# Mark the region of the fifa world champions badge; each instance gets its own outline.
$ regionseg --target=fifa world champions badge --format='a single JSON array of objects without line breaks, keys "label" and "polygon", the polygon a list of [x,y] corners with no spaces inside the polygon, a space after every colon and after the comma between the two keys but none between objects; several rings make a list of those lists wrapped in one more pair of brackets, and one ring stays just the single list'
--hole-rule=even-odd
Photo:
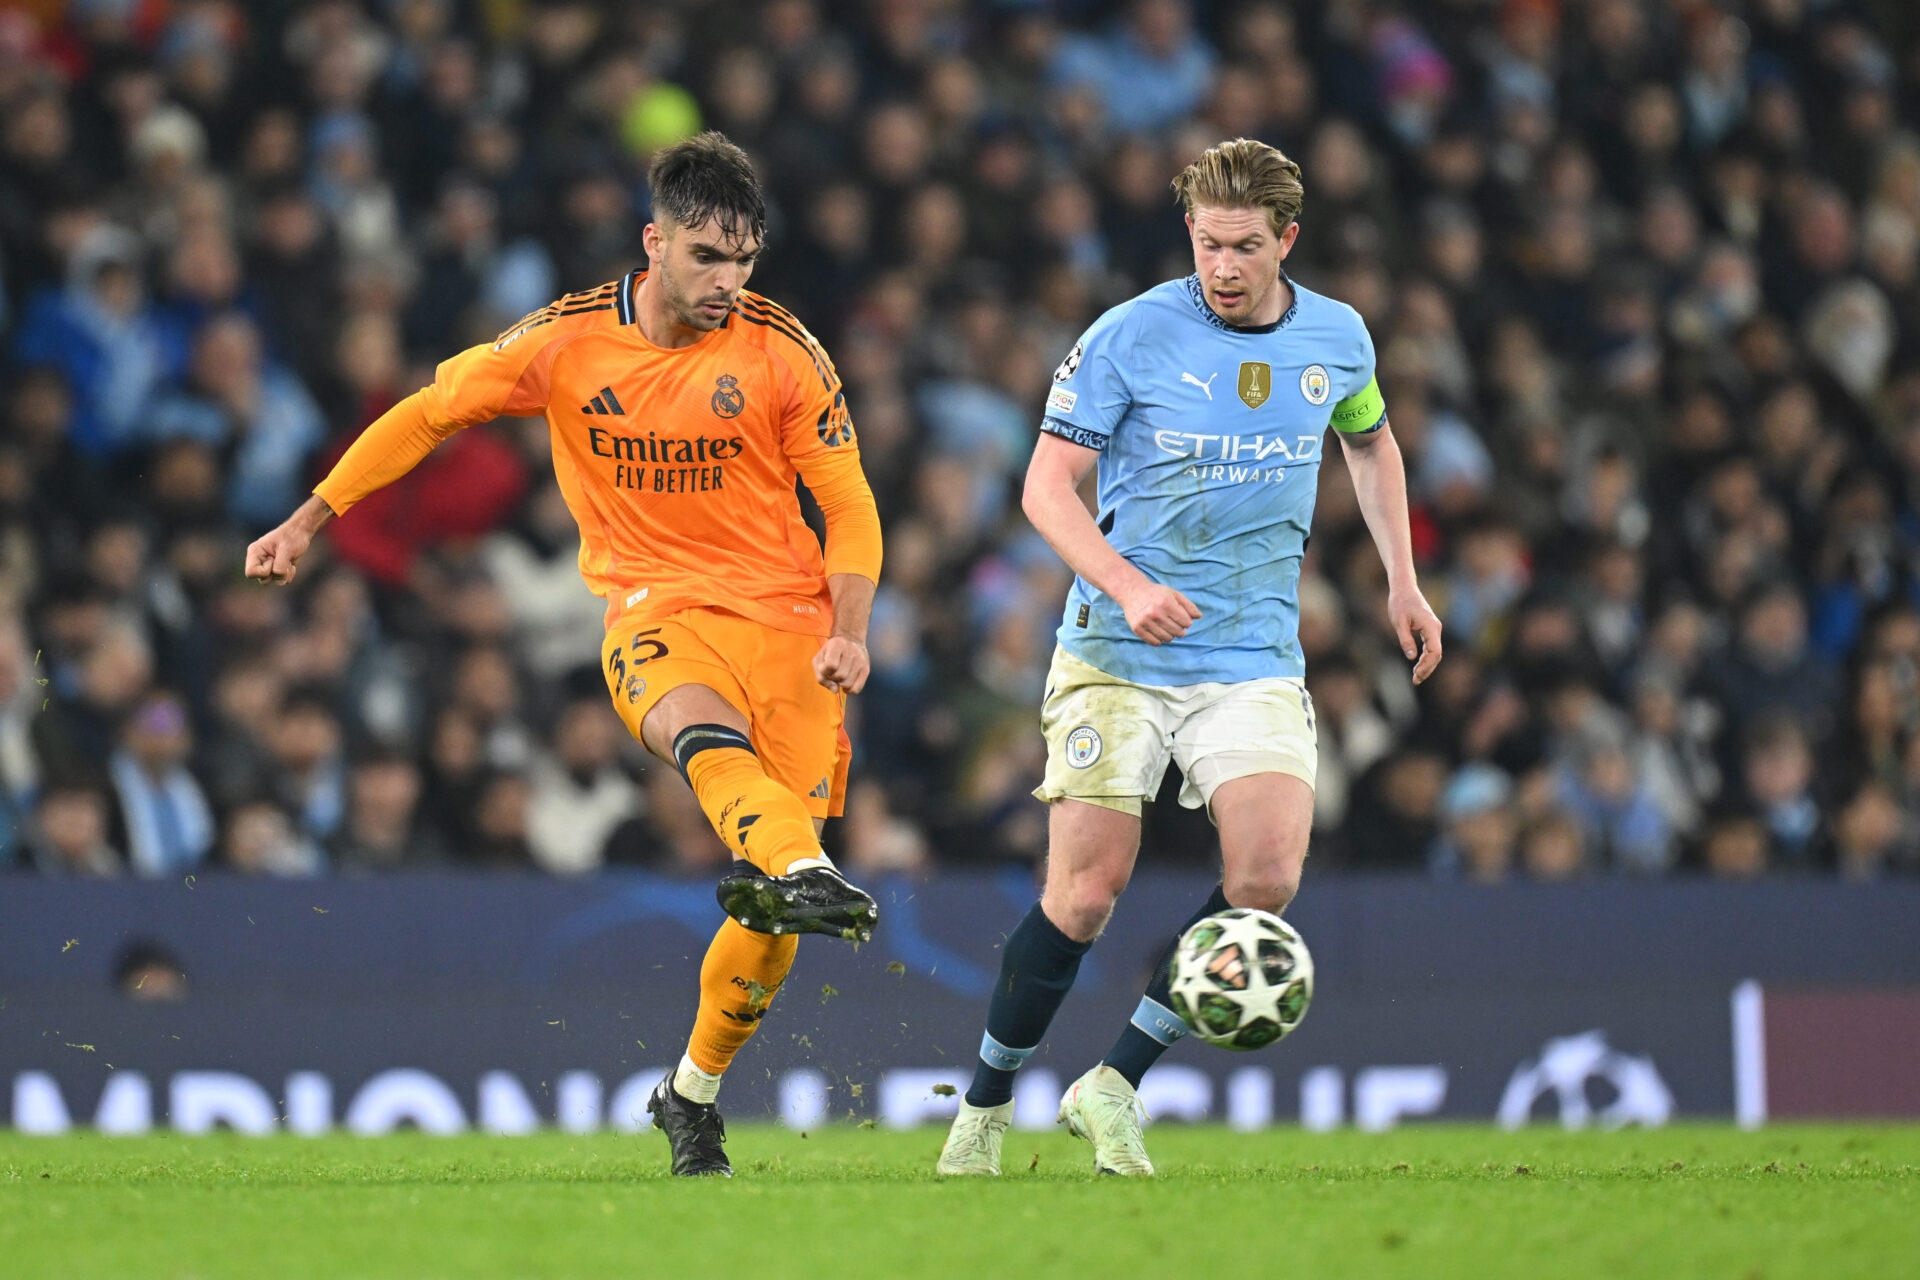
[{"label": "fifa world champions badge", "polygon": [[731,374],[720,374],[716,380],[716,388],[711,397],[711,408],[716,415],[724,419],[730,419],[739,415],[745,408],[745,395],[738,385],[738,378]]},{"label": "fifa world champions badge", "polygon": [[1257,409],[1267,401],[1272,391],[1272,369],[1269,363],[1261,361],[1243,361],[1240,365],[1237,389],[1240,398],[1250,408]]}]

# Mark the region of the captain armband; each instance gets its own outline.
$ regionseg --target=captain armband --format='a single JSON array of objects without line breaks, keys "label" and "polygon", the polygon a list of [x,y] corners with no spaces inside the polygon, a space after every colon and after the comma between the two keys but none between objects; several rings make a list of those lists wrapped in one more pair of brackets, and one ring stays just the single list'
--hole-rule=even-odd
[{"label": "captain armband", "polygon": [[1105,450],[1110,440],[1110,436],[1087,429],[1058,418],[1049,416],[1043,419],[1041,430],[1080,446],[1098,451]]},{"label": "captain armband", "polygon": [[1364,435],[1377,430],[1387,422],[1384,400],[1377,383],[1377,378],[1373,378],[1360,390],[1337,403],[1332,413],[1331,424],[1335,430],[1347,435]]}]

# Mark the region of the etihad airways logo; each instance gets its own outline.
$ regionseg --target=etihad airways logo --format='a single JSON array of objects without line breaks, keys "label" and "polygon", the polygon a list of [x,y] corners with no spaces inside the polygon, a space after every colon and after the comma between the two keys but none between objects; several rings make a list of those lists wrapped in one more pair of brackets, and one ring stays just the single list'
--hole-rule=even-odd
[{"label": "etihad airways logo", "polygon": [[1320,440],[1318,434],[1302,434],[1293,438],[1291,447],[1285,437],[1198,434],[1161,430],[1154,433],[1155,443],[1159,449],[1175,458],[1188,459],[1198,463],[1259,463],[1276,458],[1286,462],[1303,462],[1316,457]]}]

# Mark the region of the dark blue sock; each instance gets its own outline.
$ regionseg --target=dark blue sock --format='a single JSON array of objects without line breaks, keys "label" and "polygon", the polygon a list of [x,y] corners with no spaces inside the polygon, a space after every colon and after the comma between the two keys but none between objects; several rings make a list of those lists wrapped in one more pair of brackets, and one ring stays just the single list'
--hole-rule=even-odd
[{"label": "dark blue sock", "polygon": [[1217,886],[1206,902],[1168,941],[1156,961],[1144,995],[1129,1024],[1102,1062],[1118,1071],[1137,1090],[1145,1073],[1172,1044],[1186,1034],[1187,1027],[1169,1006],[1171,963],[1179,938],[1198,921],[1230,908],[1222,886]]},{"label": "dark blue sock", "polygon": [[965,1101],[977,1107],[999,1106],[1011,1099],[1015,1074],[1041,1041],[1053,1017],[1073,983],[1081,960],[1091,944],[1076,942],[1060,931],[1036,903],[1006,940],[999,978],[991,997],[979,1061]]}]

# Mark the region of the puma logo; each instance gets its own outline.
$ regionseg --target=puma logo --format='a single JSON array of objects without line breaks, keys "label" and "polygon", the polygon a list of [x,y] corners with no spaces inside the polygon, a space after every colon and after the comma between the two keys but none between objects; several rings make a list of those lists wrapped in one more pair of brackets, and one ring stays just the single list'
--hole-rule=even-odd
[{"label": "puma logo", "polygon": [[1182,371],[1181,379],[1182,383],[1190,383],[1201,388],[1206,394],[1207,398],[1211,402],[1211,383],[1218,375],[1217,371],[1204,382],[1191,373]]}]

